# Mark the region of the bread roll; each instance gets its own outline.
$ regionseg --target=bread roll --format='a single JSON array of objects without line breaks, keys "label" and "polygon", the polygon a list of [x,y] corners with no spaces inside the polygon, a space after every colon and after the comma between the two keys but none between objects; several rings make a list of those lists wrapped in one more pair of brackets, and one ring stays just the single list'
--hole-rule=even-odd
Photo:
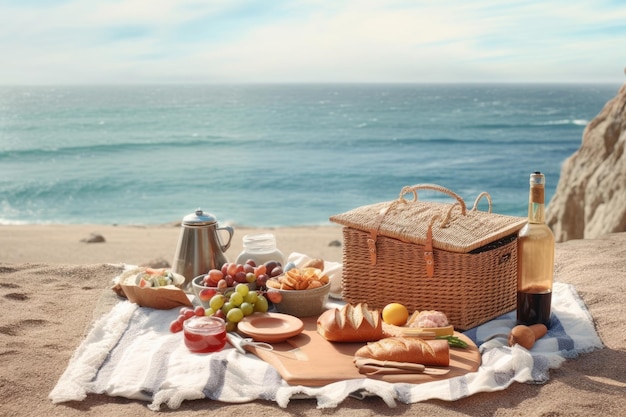
[{"label": "bread roll", "polygon": [[427,310],[419,312],[414,312],[412,316],[408,319],[406,325],[407,327],[428,328],[434,328],[445,327],[449,326],[449,322],[446,316],[443,312],[432,310]]},{"label": "bread roll", "polygon": [[355,357],[360,357],[386,361],[404,362],[415,363],[431,366],[449,366],[450,358],[449,346],[447,340],[430,340],[426,341],[422,339],[413,337],[392,337],[382,339],[376,342],[369,343],[356,351]]},{"label": "bread roll", "polygon": [[301,268],[305,268],[310,267],[314,268],[319,269],[322,271],[324,270],[324,260],[317,258],[319,259],[311,259],[304,264]]},{"label": "bread roll", "polygon": [[369,310],[366,303],[360,303],[355,306],[347,304],[340,309],[330,309],[321,314],[317,321],[317,332],[328,341],[337,342],[368,342],[380,340],[383,336],[382,321],[378,310]]}]

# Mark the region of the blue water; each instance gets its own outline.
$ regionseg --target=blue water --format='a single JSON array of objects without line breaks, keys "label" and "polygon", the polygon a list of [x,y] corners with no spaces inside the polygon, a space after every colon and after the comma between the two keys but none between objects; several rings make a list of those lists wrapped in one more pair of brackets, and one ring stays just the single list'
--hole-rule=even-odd
[{"label": "blue water", "polygon": [[[563,161],[579,148],[584,128],[616,94],[620,85],[277,85],[0,87],[0,224],[44,223],[157,224],[179,220],[199,207],[215,215],[219,222],[261,227],[328,224],[328,217],[365,204],[396,199],[403,185],[434,182],[457,192],[471,205],[481,190],[491,193],[494,213],[526,216],[529,172],[540,170],[547,175],[547,199],[554,194]],[[420,193],[420,199],[448,201],[448,197],[432,192]]]}]

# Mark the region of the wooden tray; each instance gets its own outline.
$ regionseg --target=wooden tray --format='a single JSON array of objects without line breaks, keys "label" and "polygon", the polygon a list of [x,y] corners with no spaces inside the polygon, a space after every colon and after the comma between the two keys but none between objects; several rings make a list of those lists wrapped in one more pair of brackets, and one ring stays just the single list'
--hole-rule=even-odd
[{"label": "wooden tray", "polygon": [[[343,380],[364,378],[353,363],[354,353],[365,343],[333,343],[327,341],[317,333],[317,317],[303,318],[304,328],[302,333],[281,343],[273,344],[274,351],[255,349],[253,345],[245,348],[276,368],[285,381],[291,385],[322,386]],[[449,369],[447,373],[442,375],[420,374],[422,373],[378,376],[376,378],[389,382],[422,383],[451,378],[476,371],[481,363],[481,356],[475,344],[467,337],[455,331],[455,335],[467,342],[469,347],[465,349],[457,348],[450,348],[450,367],[436,369]]]}]

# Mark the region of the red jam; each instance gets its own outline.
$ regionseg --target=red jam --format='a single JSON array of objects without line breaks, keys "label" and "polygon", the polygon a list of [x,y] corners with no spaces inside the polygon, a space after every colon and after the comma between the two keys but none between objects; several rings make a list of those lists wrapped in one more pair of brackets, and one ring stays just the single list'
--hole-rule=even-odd
[{"label": "red jam", "polygon": [[225,323],[223,319],[216,317],[207,316],[203,317],[192,317],[184,322],[184,338],[185,344],[190,351],[197,353],[206,353],[220,351],[226,345],[226,336]]}]

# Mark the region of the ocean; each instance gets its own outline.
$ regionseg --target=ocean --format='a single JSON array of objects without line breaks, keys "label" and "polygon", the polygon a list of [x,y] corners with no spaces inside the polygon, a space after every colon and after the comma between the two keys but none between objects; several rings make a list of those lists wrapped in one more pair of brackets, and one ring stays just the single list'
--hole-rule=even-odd
[{"label": "ocean", "polygon": [[[617,93],[620,85],[434,84],[369,84],[287,85],[39,86],[0,86],[0,224],[121,224],[145,225],[175,222],[199,208],[216,215],[219,223],[259,227],[327,225],[329,216],[363,205],[396,199],[404,186],[426,183],[439,184],[459,194],[471,206],[479,192],[486,191],[492,196],[494,213],[526,216],[529,173],[542,170],[547,177],[546,198],[550,200],[557,186],[562,163],[579,148],[585,127]],[[450,197],[436,192],[420,192],[421,200],[450,201]]]}]

